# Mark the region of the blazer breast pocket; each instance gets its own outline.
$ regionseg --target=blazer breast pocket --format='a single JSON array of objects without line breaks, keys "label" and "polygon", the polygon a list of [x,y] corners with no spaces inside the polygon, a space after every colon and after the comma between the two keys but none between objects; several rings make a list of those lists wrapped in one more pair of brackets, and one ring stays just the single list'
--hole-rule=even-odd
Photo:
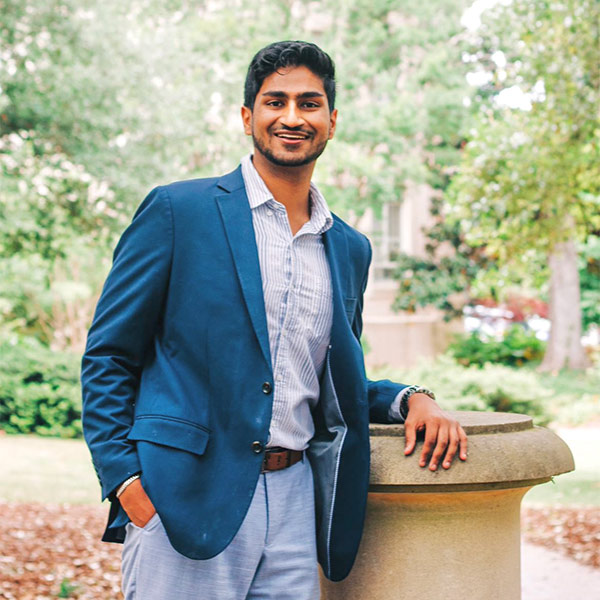
[{"label": "blazer breast pocket", "polygon": [[186,451],[194,454],[201,455],[205,452],[210,436],[209,430],[201,425],[174,417],[162,415],[138,415],[126,439],[134,441],[145,441]]}]

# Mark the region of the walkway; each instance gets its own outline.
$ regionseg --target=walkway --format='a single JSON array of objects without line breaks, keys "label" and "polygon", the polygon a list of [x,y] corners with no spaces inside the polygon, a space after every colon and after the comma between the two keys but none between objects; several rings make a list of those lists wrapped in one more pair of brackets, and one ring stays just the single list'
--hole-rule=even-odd
[{"label": "walkway", "polygon": [[540,546],[523,543],[522,548],[522,600],[558,600],[573,599],[600,600],[600,570],[580,564],[569,558]]}]

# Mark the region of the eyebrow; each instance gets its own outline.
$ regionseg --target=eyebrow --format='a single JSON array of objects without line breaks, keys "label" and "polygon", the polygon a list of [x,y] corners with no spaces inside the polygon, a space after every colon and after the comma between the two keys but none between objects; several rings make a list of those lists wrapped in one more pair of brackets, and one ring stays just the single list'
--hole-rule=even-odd
[{"label": "eyebrow", "polygon": [[[298,98],[304,99],[307,98],[319,98],[324,97],[324,94],[316,91],[306,91],[295,96]],[[268,91],[263,93],[262,96],[266,96],[278,98],[285,98],[289,97],[289,94],[283,91],[273,90],[275,91]]]}]

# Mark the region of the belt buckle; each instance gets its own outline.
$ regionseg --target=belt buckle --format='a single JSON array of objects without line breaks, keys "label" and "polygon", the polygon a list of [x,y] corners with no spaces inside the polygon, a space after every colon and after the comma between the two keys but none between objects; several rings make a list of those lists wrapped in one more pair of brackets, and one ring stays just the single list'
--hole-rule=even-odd
[{"label": "belt buckle", "polygon": [[[290,466],[291,460],[291,451],[287,448],[282,450],[266,450],[263,460],[261,471],[261,473],[280,470],[284,469]],[[274,465],[268,465],[269,457],[276,461]]]}]

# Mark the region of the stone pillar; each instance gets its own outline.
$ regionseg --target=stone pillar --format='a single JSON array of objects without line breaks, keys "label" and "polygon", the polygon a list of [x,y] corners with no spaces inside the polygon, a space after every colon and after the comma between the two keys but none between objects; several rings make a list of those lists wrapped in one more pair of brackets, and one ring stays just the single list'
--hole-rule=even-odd
[{"label": "stone pillar", "polygon": [[322,600],[520,600],[520,504],[523,496],[532,486],[549,481],[551,477],[574,469],[573,457],[567,445],[549,429],[534,427],[530,417],[513,413],[457,412],[453,416],[458,419],[469,437],[468,459],[464,463],[456,459],[450,469],[433,472],[418,466],[422,441],[410,457],[404,457],[404,425],[371,425],[371,464],[370,487],[364,533],[355,564],[349,576],[343,582],[333,583],[322,578]]}]

